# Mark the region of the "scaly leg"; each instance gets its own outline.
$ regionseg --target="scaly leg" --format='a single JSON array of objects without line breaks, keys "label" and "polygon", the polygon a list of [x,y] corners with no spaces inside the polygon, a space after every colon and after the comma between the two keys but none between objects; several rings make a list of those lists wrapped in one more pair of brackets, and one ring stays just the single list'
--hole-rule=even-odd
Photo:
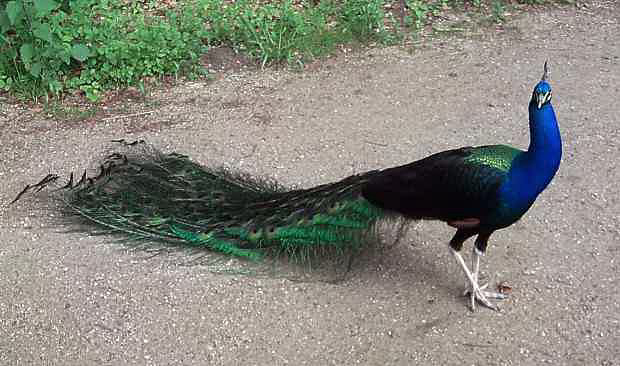
[{"label": "scaly leg", "polygon": [[[471,259],[472,263],[471,267],[472,269],[472,273],[473,283],[478,283],[479,279],[479,275],[480,259],[481,253],[474,245]],[[475,309],[475,292],[474,292],[471,284],[466,281],[465,290],[463,296],[471,295],[471,299],[470,306],[472,310]],[[483,285],[479,285],[479,289],[483,290],[488,287],[488,283]]]},{"label": "scaly leg", "polygon": [[[472,276],[475,283],[478,283],[479,279],[480,257],[484,255],[478,248],[474,247],[472,251]],[[499,293],[488,291],[482,291],[486,298],[500,299],[504,299],[508,297],[506,294]],[[471,308],[474,309],[475,300],[476,298],[474,292],[470,283],[466,283],[466,289],[464,295],[471,295]],[[484,290],[488,287],[488,283],[483,285],[479,285],[480,290]]]},{"label": "scaly leg", "polygon": [[[480,256],[482,255],[476,247],[473,247],[472,256],[471,258],[472,262],[472,275],[474,282],[478,283],[479,278],[479,274]],[[473,293],[471,286],[471,283],[466,278],[465,289],[463,295],[464,297]],[[489,284],[485,284],[483,285],[479,285],[480,289],[485,289]],[[472,299],[472,305],[474,300]],[[473,309],[473,304],[472,307]]]},{"label": "scaly leg", "polygon": [[459,264],[465,274],[468,281],[471,293],[471,310],[475,311],[475,301],[477,300],[487,307],[494,310],[499,310],[496,305],[492,304],[487,298],[487,297],[491,298],[502,299],[506,298],[506,295],[498,293],[483,291],[486,286],[479,286],[477,282],[478,280],[479,265],[481,252],[475,248],[474,252],[474,256],[472,259],[472,265],[474,270],[474,274],[468,269],[463,258],[460,253],[452,248],[449,249]]}]

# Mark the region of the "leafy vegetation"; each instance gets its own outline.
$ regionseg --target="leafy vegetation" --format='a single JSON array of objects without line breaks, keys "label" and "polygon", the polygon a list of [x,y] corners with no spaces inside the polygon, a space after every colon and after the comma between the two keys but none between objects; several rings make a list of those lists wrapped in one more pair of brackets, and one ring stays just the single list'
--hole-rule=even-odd
[{"label": "leafy vegetation", "polygon": [[89,99],[96,100],[103,89],[123,85],[135,84],[145,77],[179,73],[183,68],[192,64],[204,49],[202,39],[207,37],[203,23],[191,14],[189,8],[170,10],[163,16],[148,15],[147,11],[132,2],[128,5],[118,1],[81,0],[58,2],[51,0],[18,1],[7,1],[4,11],[0,15],[0,47],[2,51],[0,58],[0,88],[34,98],[43,95],[60,93],[66,89],[81,89]]},{"label": "leafy vegetation", "polygon": [[348,42],[354,39],[364,41],[384,37],[382,1],[374,0],[370,1],[346,0],[341,3],[326,1],[313,5],[307,4],[295,5],[290,1],[277,2],[259,5],[254,2],[243,1],[227,4],[217,0],[202,2],[204,20],[209,26],[208,44],[227,44],[259,60],[263,66],[268,63],[284,61],[290,64],[296,63],[331,52],[336,44]]},{"label": "leafy vegetation", "polygon": [[[434,18],[447,9],[471,7],[487,12],[495,22],[504,21],[504,7],[514,2],[506,0],[406,0],[407,9],[401,25],[385,10],[399,1],[368,0],[279,1],[261,2],[254,0],[188,0],[169,7],[166,2],[151,0],[138,2],[123,0],[13,0],[0,2],[0,90],[35,100],[40,97],[57,96],[69,90],[80,90],[92,101],[97,101],[104,90],[130,85],[140,86],[145,79],[166,75],[195,77],[201,75],[200,56],[211,46],[228,45],[266,65],[273,62],[298,64],[333,51],[336,45],[351,42],[388,42],[421,30]],[[522,3],[539,4],[549,0],[521,0]]]}]

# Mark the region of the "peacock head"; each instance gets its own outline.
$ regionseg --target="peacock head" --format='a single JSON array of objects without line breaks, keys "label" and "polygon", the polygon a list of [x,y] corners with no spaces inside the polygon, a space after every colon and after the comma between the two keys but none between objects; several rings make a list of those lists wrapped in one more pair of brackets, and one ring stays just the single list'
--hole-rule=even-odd
[{"label": "peacock head", "polygon": [[544,72],[540,82],[536,86],[533,93],[532,99],[535,103],[538,109],[541,109],[545,105],[551,101],[552,96],[552,92],[550,84],[548,82],[548,73],[547,62],[545,62],[544,67]]}]

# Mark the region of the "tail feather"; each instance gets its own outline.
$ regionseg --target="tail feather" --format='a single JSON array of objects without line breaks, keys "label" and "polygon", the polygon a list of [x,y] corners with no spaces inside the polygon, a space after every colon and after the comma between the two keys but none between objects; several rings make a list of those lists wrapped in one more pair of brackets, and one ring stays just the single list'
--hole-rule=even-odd
[{"label": "tail feather", "polygon": [[[129,237],[209,249],[239,257],[257,259],[267,251],[275,250],[306,258],[310,253],[333,249],[337,251],[361,245],[376,221],[384,217],[384,211],[371,204],[361,196],[362,187],[377,172],[373,171],[349,177],[337,182],[307,189],[287,190],[275,183],[220,169],[205,168],[176,153],[164,154],[143,143],[125,144],[127,151],[109,154],[101,165],[97,176],[90,178],[84,175],[76,184],[72,173],[67,184],[59,188],[54,194],[62,199],[71,213],[71,217],[78,217],[114,233],[122,233]],[[29,190],[42,188],[55,182],[58,177],[51,175],[36,185],[28,186],[18,196],[16,200]]]}]

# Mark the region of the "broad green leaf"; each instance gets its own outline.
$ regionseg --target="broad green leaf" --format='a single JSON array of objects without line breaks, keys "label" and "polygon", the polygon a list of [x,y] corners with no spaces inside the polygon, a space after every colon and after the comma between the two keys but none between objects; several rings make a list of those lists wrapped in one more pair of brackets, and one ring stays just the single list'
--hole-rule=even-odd
[{"label": "broad green leaf", "polygon": [[88,47],[82,44],[74,44],[72,47],[71,52],[71,56],[77,60],[81,62],[85,61],[90,55],[90,51]]},{"label": "broad green leaf", "polygon": [[24,43],[20,48],[20,56],[22,61],[26,64],[30,63],[34,54],[34,49],[31,43]]},{"label": "broad green leaf", "polygon": [[45,41],[50,42],[51,42],[52,38],[51,28],[50,28],[49,24],[45,23],[42,23],[35,27],[33,31],[34,36]]},{"label": "broad green leaf", "polygon": [[21,2],[13,1],[9,1],[6,6],[6,11],[9,21],[11,25],[15,25],[15,23],[22,10],[22,6]]},{"label": "broad green leaf", "polygon": [[36,12],[39,17],[43,17],[47,15],[58,6],[58,5],[59,4],[52,0],[34,0],[34,4]]},{"label": "broad green leaf", "polygon": [[39,77],[39,76],[41,72],[42,66],[40,62],[35,62],[37,63],[33,63],[30,69],[30,73],[35,77]]}]

